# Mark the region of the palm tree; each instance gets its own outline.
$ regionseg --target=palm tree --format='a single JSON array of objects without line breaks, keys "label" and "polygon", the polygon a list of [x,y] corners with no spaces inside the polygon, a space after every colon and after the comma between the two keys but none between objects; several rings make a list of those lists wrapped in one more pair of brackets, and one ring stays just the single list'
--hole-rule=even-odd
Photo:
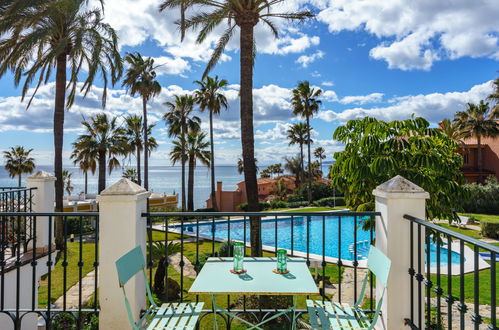
[{"label": "palm tree", "polygon": [[131,168],[129,169],[124,169],[122,173],[122,177],[130,180],[136,183],[138,183],[138,177],[136,169]]},{"label": "palm tree", "polygon": [[166,267],[167,265],[166,260],[169,256],[174,254],[180,252],[181,248],[180,243],[170,242],[166,244],[163,242],[153,242],[152,247],[148,253],[151,253],[151,258],[157,267],[154,277],[153,292],[159,295],[164,293],[163,292],[165,288],[164,282],[165,284]]},{"label": "palm tree", "polygon": [[499,78],[498,78],[493,81],[493,87],[494,89],[492,93],[486,98],[491,101],[495,104],[494,105],[490,114],[490,119],[499,119]]},{"label": "palm tree", "polygon": [[[185,143],[179,140],[173,142],[174,146],[170,154],[173,164],[185,157],[189,164],[187,203],[187,211],[194,211],[194,177],[197,160],[198,160],[204,165],[209,166],[211,154],[206,149],[209,147],[210,143],[204,140],[206,138],[206,134],[197,130],[193,130],[188,132]],[[182,149],[185,144],[185,153]]]},{"label": "palm tree", "polygon": [[[253,78],[254,58],[256,53],[254,35],[254,27],[261,22],[268,26],[274,37],[278,38],[278,31],[271,18],[279,18],[302,21],[314,15],[309,11],[293,13],[278,13],[272,10],[286,0],[275,0],[271,1],[263,0],[164,0],[159,7],[160,11],[179,8],[181,12],[181,18],[179,23],[182,41],[188,28],[199,31],[196,41],[200,43],[204,42],[210,33],[223,23],[227,24],[209,61],[203,75],[204,78],[216,65],[224,50],[234,33],[237,25],[240,30],[240,100],[241,138],[243,154],[245,182],[248,202],[248,211],[259,211],[259,206],[256,165],[254,161],[253,92]],[[251,234],[251,248],[253,256],[261,256],[260,220],[253,216],[250,220]],[[186,17],[186,13],[192,9],[193,16]]]},{"label": "palm tree", "polygon": [[[237,169],[239,174],[243,174],[244,172],[244,163],[242,158],[238,158],[237,165]],[[259,171],[259,167],[257,165],[258,161],[255,157],[254,159],[254,162],[256,166],[256,170],[257,172]]]},{"label": "palm tree", "polygon": [[467,109],[456,113],[454,120],[458,125],[464,139],[473,137],[476,138],[478,147],[477,162],[479,174],[478,182],[483,183],[483,165],[481,143],[482,137],[494,137],[499,136],[499,125],[495,120],[491,119],[491,113],[488,102],[487,104],[482,100],[478,105],[476,104],[468,103]]},{"label": "palm tree", "polygon": [[68,195],[71,195],[72,191],[73,193],[74,188],[72,184],[72,173],[65,169],[63,169],[63,174],[64,188]]},{"label": "palm tree", "polygon": [[461,130],[460,131],[459,123],[456,122],[446,118],[442,120],[439,124],[441,131],[449,138],[461,144],[463,144],[462,137],[463,139],[463,134]]},{"label": "palm tree", "polygon": [[[150,132],[149,129],[147,117],[147,102],[157,95],[161,92],[161,86],[156,79],[156,74],[155,70],[158,66],[154,66],[154,59],[150,58],[143,58],[140,53],[136,52],[134,54],[128,53],[124,60],[129,64],[129,68],[127,69],[123,85],[127,87],[131,96],[139,95],[142,97],[143,115],[143,127],[144,170],[144,187],[147,191],[149,189],[148,182],[148,159],[151,151],[149,147],[149,140],[148,136]],[[140,164],[139,167],[139,183],[140,185]]]},{"label": "palm tree", "polygon": [[318,99],[322,93],[321,89],[311,88],[308,81],[303,81],[298,83],[298,85],[292,92],[292,96],[293,114],[306,118],[307,132],[308,161],[308,202],[311,203],[312,201],[311,187],[312,183],[311,156],[311,142],[310,133],[311,135],[310,119],[319,109],[322,102]]},{"label": "palm tree", "polygon": [[213,114],[219,115],[222,108],[228,109],[228,104],[227,99],[224,94],[220,92],[221,89],[228,85],[228,81],[224,79],[219,80],[217,75],[213,78],[207,76],[203,81],[195,81],[199,86],[199,90],[195,91],[194,95],[196,103],[198,103],[201,111],[209,110],[209,116],[211,157],[210,155],[211,162],[210,166],[211,172],[211,198],[213,207],[216,211],[218,209],[215,191],[215,175],[214,148],[213,125]]},{"label": "palm tree", "polygon": [[[134,180],[137,184],[141,185],[141,153],[144,147],[143,139],[143,135],[144,129],[142,118],[141,116],[134,115],[130,115],[125,118],[124,125],[124,133],[131,152],[135,153],[136,159],[136,179]],[[148,140],[147,146],[148,144],[149,156],[152,151],[156,149],[158,145],[154,137],[151,136],[153,125],[149,125],[147,132],[144,136],[147,136]]]},{"label": "palm tree", "polygon": [[286,157],[284,158],[285,162],[284,167],[288,172],[295,176],[296,187],[297,186],[299,186],[300,182],[300,178],[301,178],[303,174],[303,170],[302,155],[299,154],[295,157]]},{"label": "palm tree", "polygon": [[91,117],[89,121],[82,121],[81,123],[86,130],[85,134],[80,135],[73,144],[73,148],[78,154],[82,154],[83,149],[87,153],[88,157],[95,160],[98,165],[98,193],[100,193],[106,188],[106,168],[108,168],[110,175],[115,168],[121,166],[116,156],[125,156],[130,152],[130,148],[124,135],[123,129],[117,126],[116,118],[109,118],[106,114],[102,113]]},{"label": "palm tree", "polygon": [[305,178],[304,165],[304,160],[303,145],[307,143],[308,134],[307,133],[307,127],[306,123],[298,123],[291,126],[287,131],[288,135],[288,139],[290,139],[289,145],[299,144],[300,150],[301,175],[300,179],[297,183],[297,185],[303,182]]},{"label": "palm tree", "polygon": [[95,159],[90,155],[89,150],[84,149],[82,150],[78,150],[74,149],[70,157],[70,158],[74,160],[74,164],[79,166],[80,170],[82,170],[84,174],[84,191],[85,195],[88,194],[88,171],[91,171],[92,175],[95,174],[97,163]]},{"label": "palm tree", "polygon": [[322,174],[323,163],[323,160],[326,159],[325,150],[323,147],[318,147],[314,150],[314,154],[315,158],[317,158],[319,162],[319,168]]},{"label": "palm tree", "polygon": [[[121,78],[123,66],[118,47],[118,39],[115,30],[105,22],[100,8],[87,9],[88,0],[55,0],[51,1],[28,0],[24,1],[9,1],[0,12],[0,78],[10,69],[13,73],[16,86],[23,80],[22,100],[29,91],[34,91],[26,107],[29,107],[40,86],[49,82],[55,67],[54,146],[55,197],[55,211],[63,211],[62,157],[65,107],[72,107],[78,87],[85,97],[92,88],[95,77],[99,77],[103,83],[102,106],[105,107],[109,77],[113,85]],[[57,217],[56,222],[56,245],[60,250],[63,246],[63,239],[62,217]],[[83,84],[78,85],[78,78],[86,74]],[[29,88],[35,80],[37,84],[33,90]],[[104,0],[99,0],[102,6]],[[69,92],[66,98],[66,88]]]},{"label": "palm tree", "polygon": [[186,211],[185,180],[185,164],[187,160],[186,150],[186,136],[189,131],[198,131],[200,128],[200,119],[196,116],[192,116],[192,114],[194,103],[194,98],[190,95],[175,95],[175,102],[169,102],[163,103],[169,108],[169,112],[165,113],[163,117],[168,126],[168,135],[171,137],[177,137],[181,144],[181,149],[183,157],[180,159],[182,168],[182,211]]},{"label": "palm tree", "polygon": [[22,181],[22,174],[27,173],[32,173],[35,168],[34,158],[29,156],[33,149],[26,150],[21,146],[14,147],[10,147],[10,151],[3,151],[5,162],[5,168],[9,174],[11,178],[18,176],[18,186],[21,187]]}]

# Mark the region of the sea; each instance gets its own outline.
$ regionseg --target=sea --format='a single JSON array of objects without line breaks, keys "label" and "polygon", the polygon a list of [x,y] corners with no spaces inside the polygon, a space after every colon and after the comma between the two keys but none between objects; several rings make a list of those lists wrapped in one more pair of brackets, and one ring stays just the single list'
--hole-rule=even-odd
[{"label": "sea", "polygon": [[[149,166],[149,186],[151,191],[158,193],[166,193],[170,194],[179,193],[179,201],[180,203],[181,183],[181,166]],[[198,166],[195,171],[194,196],[194,204],[195,208],[202,208],[206,207],[206,201],[209,197],[211,189],[209,168],[202,166]],[[238,173],[237,166],[215,166],[216,181],[223,181],[223,190],[235,190],[237,183],[243,181],[243,175]],[[72,194],[76,195],[84,190],[84,174],[77,167],[65,166],[64,168],[72,173],[72,184],[74,188]],[[0,169],[0,186],[10,187],[18,185],[18,179],[9,177],[7,172],[2,166]],[[97,173],[94,176],[89,173],[88,180],[88,193],[97,193],[98,180]],[[106,185],[109,186],[118,181],[122,176],[122,169],[115,169],[106,179]],[[42,170],[53,174],[53,167],[40,165],[36,167],[35,171]],[[23,187],[26,185],[26,177],[30,175],[24,174],[22,180]],[[187,182],[187,173],[186,175],[186,184]]]}]

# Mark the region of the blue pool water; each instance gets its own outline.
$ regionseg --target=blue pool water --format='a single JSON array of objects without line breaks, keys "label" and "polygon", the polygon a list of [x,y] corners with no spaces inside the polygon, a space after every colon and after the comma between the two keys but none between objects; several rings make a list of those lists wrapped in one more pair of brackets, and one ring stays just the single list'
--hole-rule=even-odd
[{"label": "blue pool water", "polygon": [[[366,243],[359,244],[357,249],[358,259],[367,257],[370,238],[370,233],[361,229],[362,218],[358,218],[356,226],[354,217],[341,217],[341,225],[337,216],[331,216],[325,217],[325,235],[323,235],[323,216],[315,216],[310,218],[309,229],[309,240],[307,240],[307,231],[306,217],[294,217],[292,227],[290,218],[281,218],[277,220],[277,247],[307,253],[307,241],[309,242],[308,250],[310,254],[324,255],[330,257],[336,258],[340,255],[341,259],[354,260],[352,249],[354,241]],[[250,240],[249,220],[246,221],[246,231],[243,220],[231,220],[229,225],[227,221],[215,222],[215,237],[219,238],[244,241],[244,232],[246,232],[246,243]],[[262,225],[262,245],[276,247],[275,227],[276,220],[263,220]],[[199,234],[212,237],[212,222],[199,224]],[[430,253],[430,266],[436,266],[436,246],[431,244]],[[441,247],[441,266],[446,266],[448,250]],[[451,258],[453,264],[459,263],[459,254],[452,251]],[[196,232],[195,226],[189,225],[184,225],[184,231],[192,233]],[[341,229],[341,245],[337,246],[340,240],[338,233]],[[178,225],[170,228],[180,229]]]}]

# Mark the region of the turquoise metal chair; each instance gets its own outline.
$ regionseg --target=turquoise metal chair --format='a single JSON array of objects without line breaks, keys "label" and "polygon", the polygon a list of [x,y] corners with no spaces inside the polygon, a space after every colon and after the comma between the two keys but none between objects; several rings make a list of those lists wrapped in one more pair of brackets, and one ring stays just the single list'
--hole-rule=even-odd
[{"label": "turquoise metal chair", "polygon": [[[181,329],[190,330],[194,329],[203,307],[204,303],[166,303],[158,307],[152,296],[146,274],[146,268],[143,253],[139,245],[115,261],[119,280],[119,284],[123,291],[125,302],[125,307],[127,311],[129,320],[134,330],[147,329]],[[125,290],[125,284],[140,271],[142,271],[144,281],[150,306],[137,323],[135,323],[129,302]]]},{"label": "turquoise metal chair", "polygon": [[371,321],[366,315],[360,307],[364,298],[368,280],[369,274],[366,274],[362,284],[360,294],[356,302],[351,306],[347,304],[318,300],[306,300],[311,326],[315,329],[373,329],[379,316],[384,296],[391,265],[391,261],[379,250],[371,244],[369,252],[367,265],[369,269],[383,285],[383,290],[375,311]]}]

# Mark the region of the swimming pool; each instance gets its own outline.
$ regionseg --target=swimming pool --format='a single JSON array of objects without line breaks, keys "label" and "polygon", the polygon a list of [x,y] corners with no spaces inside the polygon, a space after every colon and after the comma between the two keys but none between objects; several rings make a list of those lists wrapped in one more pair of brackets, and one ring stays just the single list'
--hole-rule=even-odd
[{"label": "swimming pool", "polygon": [[[277,224],[277,247],[306,253],[308,244],[308,253],[335,258],[339,256],[344,260],[354,260],[353,245],[354,241],[360,242],[357,249],[358,260],[367,257],[370,236],[370,232],[361,229],[361,224],[364,218],[358,217],[355,225],[355,218],[342,216],[340,221],[338,216],[326,216],[324,224],[322,216],[311,216],[309,224],[309,237],[307,241],[307,217],[299,217],[262,220],[262,245],[276,247],[276,222]],[[246,227],[244,220],[231,220],[230,224],[226,221],[219,221],[199,224],[199,234],[204,236],[213,237],[212,229],[214,224],[214,238],[228,239],[230,234],[230,239],[249,242],[250,238],[249,220],[246,220]],[[432,267],[436,266],[436,245],[430,245],[430,263]],[[448,250],[441,247],[441,267],[447,265]],[[194,235],[196,231],[195,226],[186,224],[183,231]],[[453,251],[451,255],[452,264],[459,264],[459,254]],[[169,228],[180,230],[180,226],[176,225]],[[341,229],[341,242],[338,234]],[[325,226],[325,235],[323,235],[323,225]],[[246,231],[246,238],[243,237]]]}]

